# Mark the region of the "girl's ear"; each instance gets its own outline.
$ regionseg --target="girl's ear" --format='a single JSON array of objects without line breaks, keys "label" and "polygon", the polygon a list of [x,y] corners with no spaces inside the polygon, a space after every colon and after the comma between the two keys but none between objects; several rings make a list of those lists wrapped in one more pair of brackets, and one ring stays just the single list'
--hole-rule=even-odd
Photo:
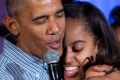
[{"label": "girl's ear", "polygon": [[6,27],[9,31],[10,32],[15,35],[18,35],[19,33],[19,32],[15,24],[14,18],[7,16],[6,15],[3,19],[3,23],[4,23]]}]

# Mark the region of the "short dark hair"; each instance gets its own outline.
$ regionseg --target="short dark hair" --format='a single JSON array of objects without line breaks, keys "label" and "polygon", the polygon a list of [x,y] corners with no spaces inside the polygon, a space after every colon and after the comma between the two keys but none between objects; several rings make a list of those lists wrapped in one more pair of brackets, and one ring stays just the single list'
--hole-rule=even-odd
[{"label": "short dark hair", "polygon": [[[20,11],[24,6],[25,0],[6,0],[6,6],[8,13],[9,16],[18,16],[20,12]],[[62,4],[63,3],[67,0],[61,0]]]},{"label": "short dark hair", "polygon": [[109,21],[113,28],[113,29],[119,26],[120,26],[120,6],[115,6],[111,11],[109,17]]},{"label": "short dark hair", "polygon": [[17,16],[18,14],[19,12],[20,14],[20,11],[24,4],[24,1],[23,3],[24,0],[6,0],[6,6],[8,13],[9,16]]},{"label": "short dark hair", "polygon": [[100,50],[96,58],[96,60],[95,64],[105,64],[112,65],[116,67],[120,67],[119,64],[120,66],[120,55],[119,46],[117,41],[113,33],[112,29],[110,25],[107,21],[105,17],[101,11],[95,6],[92,4],[88,2],[82,1],[84,2],[76,2],[66,3],[64,4],[65,14],[66,18],[70,18],[80,21],[82,21],[82,23],[85,27],[86,25],[85,29],[92,33],[94,37],[95,41],[99,41],[100,42],[99,46]]}]

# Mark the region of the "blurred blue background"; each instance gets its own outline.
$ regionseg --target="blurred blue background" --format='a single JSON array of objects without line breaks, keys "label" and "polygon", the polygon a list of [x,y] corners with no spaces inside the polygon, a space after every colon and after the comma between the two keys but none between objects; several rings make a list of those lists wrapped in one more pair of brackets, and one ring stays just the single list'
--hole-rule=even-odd
[{"label": "blurred blue background", "polygon": [[111,11],[114,7],[119,5],[120,7],[120,0],[74,0],[77,1],[87,1],[97,6],[104,14],[108,21],[109,18],[109,15]]}]

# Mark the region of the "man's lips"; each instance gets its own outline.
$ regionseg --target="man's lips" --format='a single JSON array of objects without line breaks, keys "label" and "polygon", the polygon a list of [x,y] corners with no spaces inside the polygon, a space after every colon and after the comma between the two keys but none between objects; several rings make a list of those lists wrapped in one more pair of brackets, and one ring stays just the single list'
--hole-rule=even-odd
[{"label": "man's lips", "polygon": [[70,66],[72,67],[65,67],[64,74],[66,77],[72,77],[76,75],[77,73],[78,75],[79,70],[78,66],[73,66],[75,67]]},{"label": "man's lips", "polygon": [[60,39],[53,40],[47,44],[49,45],[49,46],[54,49],[58,49],[61,45],[61,39],[59,38]]}]

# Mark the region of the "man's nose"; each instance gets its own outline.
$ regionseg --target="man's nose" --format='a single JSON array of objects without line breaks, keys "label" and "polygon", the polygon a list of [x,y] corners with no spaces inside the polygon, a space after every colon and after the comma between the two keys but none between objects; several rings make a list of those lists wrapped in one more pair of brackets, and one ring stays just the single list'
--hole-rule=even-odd
[{"label": "man's nose", "polygon": [[53,35],[57,34],[59,31],[59,25],[57,24],[57,20],[54,19],[56,18],[51,18],[48,25],[49,27],[47,31],[48,34]]}]

